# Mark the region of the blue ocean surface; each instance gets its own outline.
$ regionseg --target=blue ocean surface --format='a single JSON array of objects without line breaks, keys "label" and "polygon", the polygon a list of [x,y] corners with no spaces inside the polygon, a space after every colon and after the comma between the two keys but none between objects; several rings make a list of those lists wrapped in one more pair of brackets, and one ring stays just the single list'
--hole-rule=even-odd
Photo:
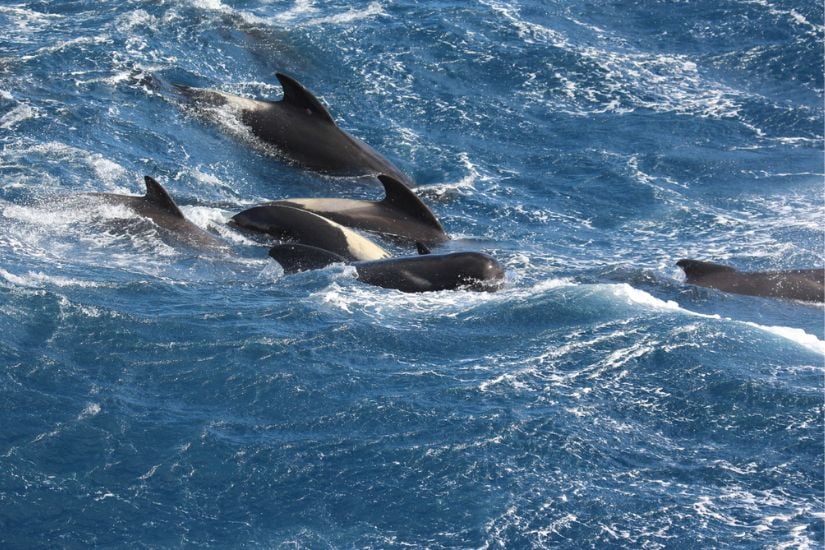
[{"label": "blue ocean surface", "polygon": [[[0,5],[0,547],[54,547],[541,548],[821,548],[825,539],[824,382],[825,334],[822,305],[738,295],[687,285],[675,262],[684,257],[720,262],[748,271],[825,266],[825,168],[823,164],[823,4],[812,0],[444,0],[425,2],[406,0],[1,0]],[[382,152],[418,183],[416,190],[453,238],[443,249],[487,251],[507,268],[506,286],[496,294],[456,290],[414,295],[366,285],[345,265],[285,276],[262,243],[225,225],[231,215],[264,201],[293,197],[379,198],[383,189],[371,178],[330,177],[299,168],[259,142],[229,112],[203,117],[173,85],[206,87],[253,98],[281,98],[276,72],[290,73],[320,97],[340,126]],[[144,174],[161,181],[193,222],[232,243],[232,254],[214,254],[168,244],[151,223],[127,209],[82,198],[81,192],[141,194]],[[412,252],[390,242],[395,254]]]}]

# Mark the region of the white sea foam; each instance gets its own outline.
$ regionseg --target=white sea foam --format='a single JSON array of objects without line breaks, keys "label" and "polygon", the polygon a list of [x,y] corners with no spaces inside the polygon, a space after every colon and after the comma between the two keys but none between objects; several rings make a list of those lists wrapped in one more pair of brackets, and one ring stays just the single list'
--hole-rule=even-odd
[{"label": "white sea foam", "polygon": [[[414,317],[421,321],[431,315],[452,318],[485,304],[522,301],[539,294],[578,285],[569,279],[554,279],[550,278],[527,288],[511,287],[493,293],[464,290],[453,290],[413,294],[384,289],[364,284],[341,284],[336,280],[324,289],[311,295],[310,298],[321,304],[349,313],[356,311],[365,311],[378,322],[394,318],[398,319]],[[357,275],[354,267],[347,266],[340,274],[340,279],[356,279]]]},{"label": "white sea foam", "polygon": [[3,29],[12,33],[16,42],[23,43],[31,43],[35,34],[47,28],[55,22],[63,18],[63,15],[55,14],[49,14],[24,8],[19,5],[15,6],[9,5],[0,5],[0,13],[13,23],[15,27],[13,31],[9,26]]},{"label": "white sea foam", "polygon": [[765,326],[750,322],[743,322],[747,325],[763,331],[771,333],[796,343],[818,353],[825,355],[825,342],[814,335],[808,333],[801,329],[789,327],[775,326]]},{"label": "white sea foam", "polygon": [[42,272],[34,272],[30,271],[23,275],[16,275],[0,268],[0,276],[8,282],[16,286],[35,288],[41,288],[45,286],[62,287],[77,287],[92,288],[106,286],[105,284],[95,281],[82,280],[47,274]]},{"label": "white sea foam", "polygon": [[377,16],[386,15],[386,13],[379,2],[372,2],[365,8],[360,10],[356,9],[350,9],[345,12],[329,16],[312,19],[308,23],[311,25],[334,24],[345,24],[364,19],[372,18]]},{"label": "white sea foam", "polygon": [[100,413],[102,409],[100,404],[96,403],[89,403],[84,409],[77,417],[78,421],[84,420],[88,418],[93,417]]},{"label": "white sea foam", "polygon": [[476,191],[476,183],[490,181],[492,177],[482,172],[477,163],[473,162],[468,153],[461,151],[458,156],[458,161],[462,164],[466,171],[466,175],[456,182],[451,182],[423,185],[416,188],[417,191],[424,195],[436,199],[440,199],[456,195],[473,195]]},{"label": "white sea foam", "polygon": [[598,45],[582,45],[573,43],[562,33],[526,19],[516,7],[497,1],[482,0],[482,4],[489,7],[511,25],[525,44],[541,44],[573,53],[584,63],[598,68],[603,78],[599,83],[587,82],[595,72],[562,74],[558,71],[554,71],[562,84],[561,92],[575,105],[573,109],[566,105],[558,105],[546,83],[540,82],[531,75],[527,75],[521,93],[529,99],[543,104],[550,103],[553,108],[574,115],[588,115],[594,112],[618,111],[626,112],[639,108],[718,118],[737,117],[740,111],[738,92],[719,83],[710,81],[702,76],[695,61],[683,55],[671,55],[633,51],[624,41],[603,31],[598,33]]},{"label": "white sea foam", "polygon": [[37,50],[33,53],[22,56],[21,59],[27,61],[50,54],[61,52],[68,49],[81,48],[85,46],[92,46],[111,43],[111,37],[103,35],[97,36],[83,36],[68,40],[63,41],[59,41],[53,45],[43,47]]},{"label": "white sea foam", "polygon": [[124,14],[118,17],[114,24],[118,31],[126,34],[134,32],[137,28],[142,27],[153,29],[158,28],[159,24],[158,18],[151,15],[143,9],[138,9]]},{"label": "white sea foam", "polygon": [[106,185],[106,191],[125,194],[130,194],[129,188],[123,187],[128,175],[127,170],[117,163],[105,157],[99,153],[95,153],[56,141],[30,144],[22,140],[6,146],[0,153],[0,157],[17,158],[37,155],[43,157],[42,161],[60,164],[72,163],[81,166],[85,165],[92,171],[96,179],[93,183],[97,186],[101,183]]},{"label": "white sea foam", "polygon": [[227,223],[234,213],[229,211],[217,208],[204,206],[180,206],[181,211],[183,212],[186,218],[205,230],[212,232],[216,232],[225,240],[232,243],[244,245],[253,245],[256,241],[246,237],[241,233],[232,229]]},{"label": "white sea foam", "polygon": [[38,118],[40,115],[38,110],[30,105],[25,103],[20,103],[11,110],[0,117],[0,128],[7,129],[12,129],[24,120]]},{"label": "white sea foam", "polygon": [[293,24],[308,26],[345,24],[386,14],[380,2],[372,2],[366,8],[360,9],[352,8],[344,12],[320,17],[312,17],[320,11],[313,0],[298,0],[288,9],[274,15],[262,16],[251,11],[241,10],[226,5],[220,0],[191,0],[191,5],[198,8],[225,14],[239,18],[249,25]]},{"label": "white sea foam", "polygon": [[821,40],[822,33],[825,33],[825,25],[819,25],[812,23],[803,15],[793,8],[789,10],[780,9],[766,0],[745,0],[746,3],[758,5],[767,8],[769,13],[774,16],[784,18],[789,24],[802,26],[807,28],[806,33]]},{"label": "white sea foam", "polygon": [[689,315],[752,327],[788,340],[813,351],[825,355],[825,341],[821,340],[816,336],[808,333],[801,329],[789,327],[771,326],[765,326],[749,321],[741,321],[717,315],[709,315],[696,312],[683,308],[673,301],[664,301],[657,298],[644,291],[636,289],[626,284],[609,285],[611,292],[617,297],[626,299],[630,302],[657,309],[671,311],[676,311]]},{"label": "white sea foam", "polygon": [[315,5],[315,0],[296,0],[292,7],[276,15],[275,18],[282,23],[291,22],[297,19],[301,19],[318,12],[318,9]]}]

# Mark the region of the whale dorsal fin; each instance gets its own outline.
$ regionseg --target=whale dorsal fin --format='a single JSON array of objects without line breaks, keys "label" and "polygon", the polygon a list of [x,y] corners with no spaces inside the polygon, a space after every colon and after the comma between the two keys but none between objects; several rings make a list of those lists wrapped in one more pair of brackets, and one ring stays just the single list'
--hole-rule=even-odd
[{"label": "whale dorsal fin", "polygon": [[416,248],[419,255],[427,255],[431,254],[431,249],[423,243],[420,242],[416,242]]},{"label": "whale dorsal fin", "polygon": [[302,85],[291,77],[281,73],[275,73],[282,86],[284,94],[283,102],[284,102],[306,111],[312,116],[316,116],[333,124],[335,124],[329,112],[317,98]]},{"label": "whale dorsal fin", "polygon": [[270,249],[269,255],[281,265],[285,273],[289,274],[312,269],[319,269],[335,263],[345,263],[346,259],[339,255],[327,250],[307,245],[289,243],[277,245]]},{"label": "whale dorsal fin", "polygon": [[146,192],[144,199],[154,206],[165,211],[171,215],[182,218],[185,217],[166,190],[155,180],[149,176],[145,176],[144,179],[146,187]]},{"label": "whale dorsal fin", "polygon": [[427,206],[421,200],[417,195],[402,182],[390,176],[382,174],[377,176],[379,180],[385,188],[386,196],[381,202],[388,204],[411,218],[424,222],[434,227],[443,232],[443,228]]},{"label": "whale dorsal fin", "polygon": [[682,259],[677,262],[677,266],[683,269],[689,280],[712,274],[721,273],[731,273],[736,271],[736,269],[725,265],[702,261],[686,259]]}]

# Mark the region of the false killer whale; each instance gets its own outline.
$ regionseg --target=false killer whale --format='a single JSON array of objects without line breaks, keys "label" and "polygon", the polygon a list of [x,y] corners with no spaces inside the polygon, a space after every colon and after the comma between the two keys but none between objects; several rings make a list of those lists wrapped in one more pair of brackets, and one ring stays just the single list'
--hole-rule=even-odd
[{"label": "false killer whale", "polygon": [[387,174],[411,186],[413,181],[387,159],[368,145],[339,128],[326,108],[315,96],[294,79],[282,73],[275,73],[283,89],[283,99],[279,101],[254,100],[222,92],[176,85],[181,92],[199,102],[212,106],[228,105],[240,111],[241,122],[251,130],[253,134],[263,141],[275,146],[294,161],[310,169],[335,175],[362,176],[366,175]]},{"label": "false killer whale", "polygon": [[158,228],[161,237],[167,240],[197,248],[224,251],[229,249],[228,245],[216,237],[185,218],[175,202],[161,184],[149,176],[145,176],[146,195],[137,196],[102,193],[88,193],[84,195],[111,204],[124,205],[138,214],[153,221]]},{"label": "false killer whale", "polygon": [[363,261],[384,259],[391,257],[388,252],[370,240],[335,222],[312,212],[283,205],[269,205],[250,208],[232,217],[230,223],[250,231],[268,234],[278,239],[293,239],[302,244],[326,250],[349,261]]},{"label": "false killer whale", "polygon": [[[420,255],[350,263],[356,270],[358,279],[366,283],[386,288],[396,289],[405,292],[422,292],[459,289],[463,288],[480,291],[496,291],[503,285],[505,273],[503,268],[493,257],[477,252],[460,252],[441,254],[432,254],[424,247],[419,247]],[[284,244],[271,247],[269,255],[283,267],[285,273],[293,273],[310,269],[318,269],[334,263],[347,262],[346,258],[321,248],[299,244]]]},{"label": "false killer whale", "polygon": [[817,302],[825,302],[825,269],[754,272],[741,272],[731,267],[714,263],[688,259],[681,259],[676,264],[686,273],[686,283],[717,289],[726,292],[756,296],[781,298]]},{"label": "false killer whale", "polygon": [[449,239],[442,226],[427,206],[402,182],[390,176],[380,174],[378,178],[385,188],[385,199],[378,201],[369,201],[329,198],[293,198],[265,203],[259,208],[267,208],[275,206],[288,206],[317,214],[345,226],[378,233],[393,238],[432,245],[442,243]]}]

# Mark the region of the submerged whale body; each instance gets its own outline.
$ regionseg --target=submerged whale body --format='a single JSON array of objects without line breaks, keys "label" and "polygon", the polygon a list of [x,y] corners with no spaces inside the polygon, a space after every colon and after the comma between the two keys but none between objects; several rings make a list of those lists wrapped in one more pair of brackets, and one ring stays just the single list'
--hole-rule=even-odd
[{"label": "submerged whale body", "polygon": [[[505,273],[503,268],[493,257],[477,252],[457,252],[445,254],[430,254],[351,263],[359,280],[372,285],[408,292],[423,292],[460,289],[483,291],[495,291],[502,286]],[[346,262],[346,258],[321,248],[298,244],[281,244],[270,249],[269,255],[283,267],[285,273],[289,273],[322,268],[328,265]]]},{"label": "submerged whale body", "polygon": [[368,145],[339,128],[328,111],[318,99],[298,82],[287,75],[276,73],[277,77],[282,86],[284,95],[281,101],[254,100],[222,92],[181,86],[176,87],[196,101],[210,105],[228,105],[240,111],[241,122],[251,130],[253,134],[263,141],[275,146],[294,161],[309,169],[339,175],[357,176],[387,174],[411,186],[413,181],[387,159]]},{"label": "submerged whale body", "polygon": [[276,206],[288,206],[317,214],[345,226],[378,233],[393,238],[432,245],[442,243],[449,239],[442,226],[427,206],[402,182],[390,176],[380,174],[378,178],[385,188],[385,199],[378,201],[370,201],[330,198],[293,198],[271,202],[260,205],[261,209]]},{"label": "submerged whale body", "polygon": [[146,195],[137,196],[102,193],[91,193],[85,194],[107,203],[126,206],[138,214],[153,221],[158,228],[161,236],[166,240],[202,249],[221,250],[228,250],[227,244],[187,219],[180,210],[172,198],[160,183],[149,176],[145,176]]},{"label": "submerged whale body", "polygon": [[314,213],[284,205],[271,205],[250,208],[232,217],[230,223],[249,231],[266,234],[281,240],[293,240],[302,244],[326,250],[348,261],[364,261],[388,258],[390,254],[372,241],[333,221]]},{"label": "submerged whale body", "polygon": [[696,260],[682,259],[676,263],[685,272],[687,283],[716,289],[727,292],[747,295],[790,299],[815,302],[825,302],[825,269],[754,272],[741,272],[729,266]]}]

